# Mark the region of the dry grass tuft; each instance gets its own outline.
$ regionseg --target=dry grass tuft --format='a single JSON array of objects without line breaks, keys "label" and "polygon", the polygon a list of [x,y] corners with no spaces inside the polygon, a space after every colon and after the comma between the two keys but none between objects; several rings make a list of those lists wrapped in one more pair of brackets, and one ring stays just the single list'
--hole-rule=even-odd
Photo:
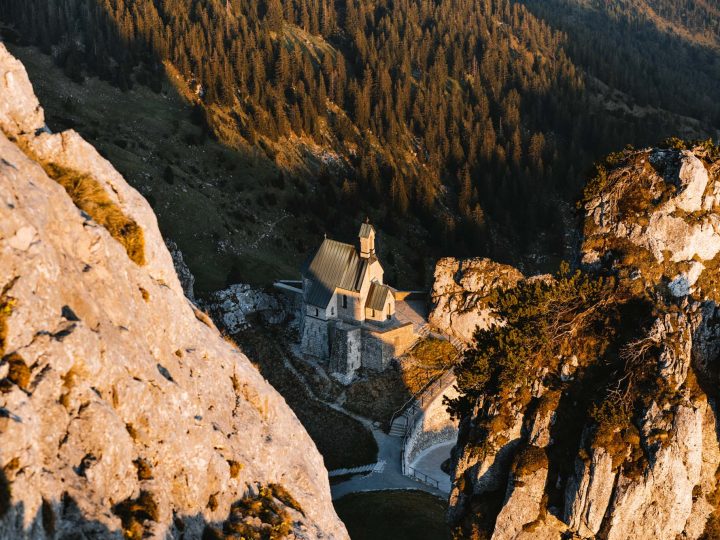
[{"label": "dry grass tuft", "polygon": [[7,362],[9,365],[9,369],[7,377],[2,381],[0,381],[0,391],[5,392],[11,391],[12,385],[14,385],[24,390],[28,390],[31,377],[31,371],[21,356],[15,352],[3,357],[3,362]]},{"label": "dry grass tuft", "polygon": [[152,466],[150,462],[146,459],[140,457],[132,461],[137,470],[137,476],[140,481],[153,479]]},{"label": "dry grass tuft", "polygon": [[68,194],[76,206],[109,232],[111,236],[122,244],[131,260],[141,266],[146,264],[144,232],[140,226],[132,219],[125,215],[118,205],[110,198],[101,183],[91,176],[58,164],[41,159],[33,150],[28,140],[11,138],[29,159],[41,165],[48,176],[60,184]]},{"label": "dry grass tuft", "polygon": [[158,507],[153,495],[149,491],[142,490],[137,499],[128,499],[114,506],[112,510],[121,520],[124,538],[128,540],[140,540],[144,537],[145,531],[145,521],[158,521]]},{"label": "dry grass tuft", "polygon": [[45,170],[49,176],[59,183],[66,191],[76,206],[109,232],[111,236],[122,244],[131,260],[141,266],[146,263],[144,234],[142,228],[133,220],[124,214],[117,204],[112,201],[101,184],[89,175],[78,172],[52,163],[43,165]]},{"label": "dry grass tuft", "polygon": [[6,345],[8,327],[7,326],[7,320],[11,314],[15,304],[15,300],[8,296],[7,292],[11,286],[8,283],[3,289],[2,293],[0,293],[0,358],[4,353]]},{"label": "dry grass tuft", "polygon": [[513,469],[514,478],[520,479],[531,475],[543,468],[548,468],[548,459],[544,449],[530,445],[520,451],[514,462]]},{"label": "dry grass tuft", "polygon": [[284,486],[275,483],[271,483],[268,487],[271,491],[273,496],[282,503],[286,506],[291,508],[304,515],[304,512],[301,506],[287,490]]},{"label": "dry grass tuft", "polygon": [[150,298],[150,295],[148,291],[142,287],[139,287],[139,290],[141,294],[143,299],[145,302],[149,302]]},{"label": "dry grass tuft", "polygon": [[230,477],[233,478],[237,478],[239,474],[244,467],[244,465],[234,460],[228,460],[228,464],[230,469]]},{"label": "dry grass tuft", "polygon": [[274,485],[260,487],[258,495],[246,497],[232,505],[230,517],[224,524],[224,533],[229,536],[236,535],[249,540],[278,540],[287,537],[292,529],[292,520],[285,507],[285,503],[279,498],[288,493],[282,488],[282,493],[276,493],[278,486]]}]

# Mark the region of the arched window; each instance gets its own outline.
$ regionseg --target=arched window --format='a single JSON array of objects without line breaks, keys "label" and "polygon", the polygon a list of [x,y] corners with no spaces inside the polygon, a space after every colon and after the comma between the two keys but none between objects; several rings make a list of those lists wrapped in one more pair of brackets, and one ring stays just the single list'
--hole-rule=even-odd
[{"label": "arched window", "polygon": [[343,309],[347,309],[348,306],[347,295],[343,294],[342,299],[342,305]]}]

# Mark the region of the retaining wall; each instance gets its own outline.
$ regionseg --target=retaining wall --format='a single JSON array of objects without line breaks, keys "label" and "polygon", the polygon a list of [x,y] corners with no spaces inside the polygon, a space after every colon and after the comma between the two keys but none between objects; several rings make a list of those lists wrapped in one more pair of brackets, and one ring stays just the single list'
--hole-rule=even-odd
[{"label": "retaining wall", "polygon": [[441,392],[425,407],[415,417],[409,436],[406,438],[403,457],[404,461],[403,468],[408,467],[422,451],[437,444],[456,441],[458,433],[458,423],[450,418],[443,401],[446,396],[451,399],[456,398],[458,394],[454,387],[457,380],[453,377],[445,389]]}]

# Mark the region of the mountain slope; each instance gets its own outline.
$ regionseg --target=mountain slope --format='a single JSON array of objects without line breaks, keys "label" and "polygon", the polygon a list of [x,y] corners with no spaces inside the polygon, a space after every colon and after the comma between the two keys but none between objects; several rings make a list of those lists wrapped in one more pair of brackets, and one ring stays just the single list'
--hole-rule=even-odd
[{"label": "mountain slope", "polygon": [[147,537],[221,538],[223,534],[297,534],[303,537],[348,538],[332,507],[326,470],[315,446],[285,402],[236,348],[223,340],[211,321],[185,298],[149,206],[95,150],[74,132],[49,133],[24,69],[0,43],[0,371],[1,432],[0,457],[0,536],[4,538],[54,538],[69,535],[136,539]]},{"label": "mountain slope", "polygon": [[626,93],[630,105],[649,106],[704,120],[714,129],[708,134],[717,137],[717,130],[720,125],[719,89],[717,83],[720,78],[720,64],[717,59],[720,52],[720,7],[717,3],[698,0],[678,1],[656,0],[626,0],[611,3],[593,0],[552,0],[548,2],[535,0],[522,0],[523,4],[536,15],[568,35],[567,51],[576,65],[611,88]]},{"label": "mountain slope", "polygon": [[[65,0],[51,4],[37,0],[21,3],[3,0],[0,11],[8,39],[37,44],[78,82],[93,73],[123,88],[142,83],[160,91],[165,71],[187,99],[197,105],[217,138],[234,148],[262,152],[289,176],[309,179],[309,193],[295,200],[329,210],[321,227],[343,227],[367,214],[398,238],[409,235],[430,238],[427,253],[490,253],[506,259],[533,261],[538,253],[562,254],[565,247],[563,228],[564,203],[574,199],[580,185],[581,171],[619,139],[641,143],[675,133],[682,122],[685,136],[711,136],[715,114],[707,115],[715,106],[714,91],[702,77],[691,100],[685,78],[677,77],[656,86],[661,98],[639,118],[620,107],[605,107],[579,61],[568,56],[572,41],[519,4],[505,0],[428,2],[405,0],[398,2],[356,0],[340,3],[310,0],[212,1],[197,5],[182,1]],[[677,116],[668,117],[666,103],[684,84],[686,106],[669,109]],[[610,76],[599,78],[613,90],[622,90]],[[658,60],[650,67],[667,72]],[[705,63],[715,63],[709,52]]]}]

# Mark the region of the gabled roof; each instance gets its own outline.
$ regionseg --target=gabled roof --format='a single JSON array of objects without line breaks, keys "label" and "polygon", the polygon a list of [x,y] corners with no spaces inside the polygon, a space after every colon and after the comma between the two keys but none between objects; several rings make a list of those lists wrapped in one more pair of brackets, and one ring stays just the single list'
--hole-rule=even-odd
[{"label": "gabled roof", "polygon": [[369,238],[371,234],[375,232],[375,231],[372,225],[368,222],[365,222],[361,224],[359,235],[360,238]]},{"label": "gabled roof", "polygon": [[375,281],[373,281],[370,287],[365,305],[366,309],[373,309],[379,311],[383,311],[388,295],[392,294],[391,288]]},{"label": "gabled roof", "polygon": [[316,253],[303,270],[303,277],[312,281],[305,294],[305,300],[308,304],[323,308],[327,307],[335,290],[339,288],[355,292],[359,291],[370,260],[361,258],[354,246],[326,238]]}]

